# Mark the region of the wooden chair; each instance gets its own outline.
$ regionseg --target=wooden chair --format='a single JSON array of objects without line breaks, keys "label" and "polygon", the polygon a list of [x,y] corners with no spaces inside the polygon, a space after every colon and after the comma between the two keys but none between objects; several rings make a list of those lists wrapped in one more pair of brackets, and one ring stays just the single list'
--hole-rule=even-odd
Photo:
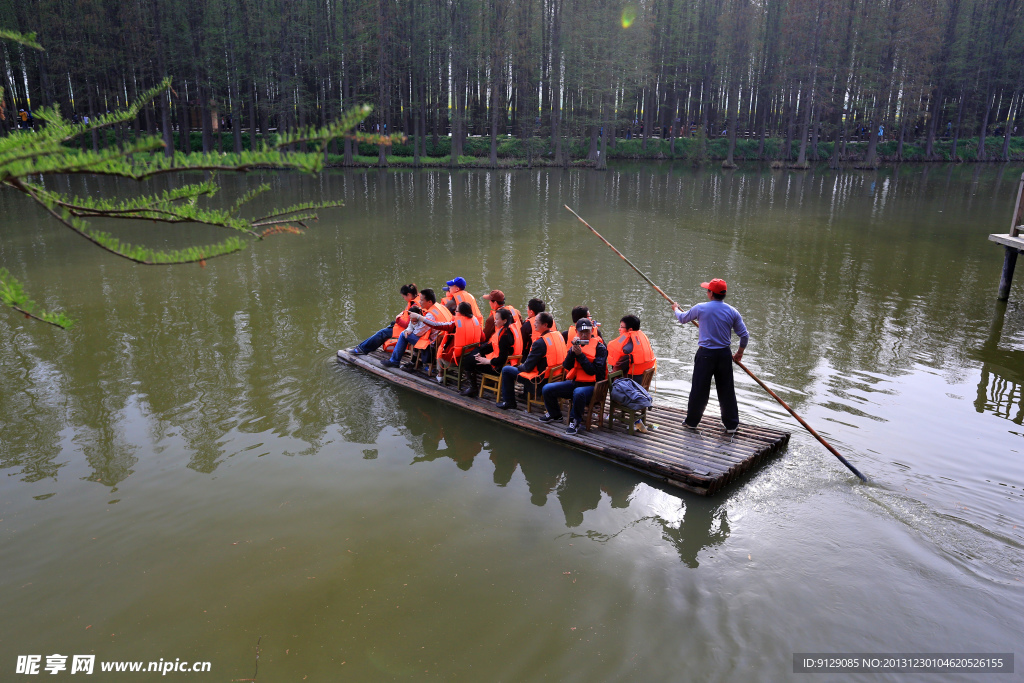
[{"label": "wooden chair", "polygon": [[544,384],[551,382],[563,381],[565,373],[564,366],[558,365],[559,366],[546,368],[545,372],[528,381],[532,389],[532,396],[527,392],[526,399],[526,413],[532,412],[532,407],[536,405],[544,409],[545,406],[541,390]]},{"label": "wooden chair", "polygon": [[610,384],[610,378],[596,383],[594,392],[584,414],[584,430],[590,430],[594,417],[597,418],[599,428],[604,427],[604,407]]},{"label": "wooden chair", "polygon": [[[583,418],[585,430],[590,430],[595,416],[597,419],[599,428],[604,426],[604,407],[608,392],[610,382],[622,376],[622,371],[615,371],[610,374],[608,379],[595,383],[595,389],[590,401],[585,409]],[[571,418],[572,406],[572,400],[568,398],[560,398],[559,403],[564,420],[567,425]]]},{"label": "wooden chair", "polygon": [[[485,391],[492,391],[495,395],[496,401],[501,399],[501,373],[494,375],[486,374],[482,375],[480,383],[478,397],[482,399]],[[510,355],[507,360],[506,366],[522,360],[522,354],[517,355]]]},{"label": "wooden chair", "polygon": [[[647,408],[636,410],[627,407],[610,399],[608,423],[609,429],[613,429],[617,412],[620,420],[627,427],[627,431],[631,435],[635,434],[635,424],[637,420],[645,420],[647,415]],[[656,366],[644,372],[639,383],[646,391],[649,387],[656,370]],[[614,375],[621,375],[621,372],[611,373]]]},{"label": "wooden chair", "polygon": [[412,352],[417,354],[415,360],[415,370],[420,369],[424,365],[423,361],[426,357],[426,366],[428,373],[432,378],[436,373],[436,365],[437,349],[442,349],[452,341],[453,337],[446,332],[439,332],[432,342],[427,338],[421,339],[414,347]]},{"label": "wooden chair", "polygon": [[463,350],[458,362],[444,368],[442,375],[441,386],[447,386],[450,379],[454,379],[456,391],[461,390],[461,383],[463,375],[463,365],[462,360],[472,354],[480,345],[479,341],[478,343],[466,345]]}]

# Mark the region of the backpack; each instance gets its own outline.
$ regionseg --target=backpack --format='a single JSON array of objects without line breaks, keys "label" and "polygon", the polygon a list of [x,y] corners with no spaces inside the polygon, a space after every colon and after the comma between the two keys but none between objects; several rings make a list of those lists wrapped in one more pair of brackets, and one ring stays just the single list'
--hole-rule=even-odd
[{"label": "backpack", "polygon": [[631,410],[639,410],[651,407],[653,403],[650,395],[645,389],[632,379],[627,378],[623,378],[615,381],[612,385],[610,392],[611,400]]}]

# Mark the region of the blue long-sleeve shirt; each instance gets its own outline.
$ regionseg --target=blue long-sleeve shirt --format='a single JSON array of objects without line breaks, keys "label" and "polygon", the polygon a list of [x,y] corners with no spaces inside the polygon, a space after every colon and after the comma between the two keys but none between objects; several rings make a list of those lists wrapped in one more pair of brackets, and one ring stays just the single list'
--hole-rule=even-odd
[{"label": "blue long-sleeve shirt", "polygon": [[733,307],[723,301],[711,300],[694,306],[685,312],[677,311],[675,315],[679,322],[684,324],[694,320],[699,322],[699,346],[711,349],[730,348],[732,331],[735,331],[740,340],[739,347],[745,348],[749,339],[749,335],[739,312]]}]

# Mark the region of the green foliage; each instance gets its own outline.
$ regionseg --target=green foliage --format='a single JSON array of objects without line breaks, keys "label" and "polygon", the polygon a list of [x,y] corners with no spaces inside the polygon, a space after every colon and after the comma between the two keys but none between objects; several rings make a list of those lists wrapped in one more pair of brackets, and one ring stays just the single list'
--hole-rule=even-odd
[{"label": "green foliage", "polygon": [[62,313],[51,313],[38,308],[35,302],[28,298],[20,282],[16,279],[4,268],[0,268],[0,303],[21,313],[26,317],[35,319],[65,329],[70,328],[75,322]]},{"label": "green foliage", "polygon": [[[357,107],[323,127],[296,128],[276,136],[272,144],[263,141],[259,149],[235,154],[152,154],[164,148],[161,138],[144,134],[123,147],[108,147],[95,152],[71,150],[66,145],[94,131],[106,133],[111,126],[132,122],[150,100],[163,95],[170,86],[169,79],[140,96],[129,108],[95,117],[89,124],[73,124],[63,119],[56,108],[41,108],[34,113],[41,125],[34,129],[15,131],[0,140],[0,182],[31,197],[68,229],[108,252],[142,265],[199,263],[244,249],[251,241],[284,232],[296,233],[323,208],[342,206],[340,202],[302,203],[258,217],[243,216],[247,203],[270,188],[266,184],[244,195],[229,209],[203,208],[199,199],[213,197],[219,189],[212,172],[243,172],[256,169],[291,169],[312,173],[322,169],[325,149],[330,140],[347,135],[370,112],[369,106]],[[46,188],[41,179],[47,175],[85,173],[121,177],[142,181],[155,176],[184,171],[211,171],[210,180],[125,200],[70,196]],[[157,250],[124,242],[90,226],[89,219],[97,218],[141,220],[172,224],[185,223],[209,225],[238,233],[214,244],[171,250]],[[4,304],[28,316],[65,328],[71,323],[65,316],[38,311],[18,281],[2,270],[0,293]],[[361,142],[390,145],[401,138],[359,135]],[[33,46],[33,38],[0,30],[0,36]],[[316,151],[301,154],[287,149],[311,145]]]}]

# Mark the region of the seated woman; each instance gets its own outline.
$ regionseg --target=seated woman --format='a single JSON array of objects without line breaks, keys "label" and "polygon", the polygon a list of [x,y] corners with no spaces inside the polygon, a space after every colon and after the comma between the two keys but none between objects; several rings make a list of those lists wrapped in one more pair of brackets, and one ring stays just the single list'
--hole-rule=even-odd
[{"label": "seated woman", "polygon": [[640,319],[634,315],[626,315],[621,319],[619,327],[619,336],[608,344],[608,364],[609,372],[620,370],[627,376],[635,381],[640,382],[645,371],[655,366],[656,360],[648,338],[640,329]]},{"label": "seated woman", "polygon": [[366,355],[386,344],[390,340],[396,339],[408,325],[409,321],[408,313],[417,298],[418,292],[415,283],[401,286],[400,292],[406,302],[405,309],[395,319],[395,323],[383,328],[356,346],[348,351],[354,355]]}]

